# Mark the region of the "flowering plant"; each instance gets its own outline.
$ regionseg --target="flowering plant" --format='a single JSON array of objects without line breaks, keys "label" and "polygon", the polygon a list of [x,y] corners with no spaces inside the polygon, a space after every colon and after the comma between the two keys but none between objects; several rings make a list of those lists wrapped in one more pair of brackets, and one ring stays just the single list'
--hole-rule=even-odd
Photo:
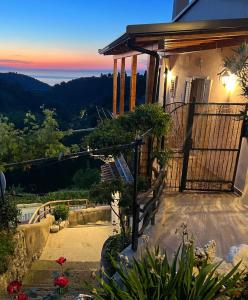
[{"label": "flowering plant", "polygon": [[22,283],[19,281],[15,280],[15,281],[10,282],[7,288],[8,295],[9,294],[12,298],[14,300],[28,300],[28,296],[22,290]]},{"label": "flowering plant", "polygon": [[[64,257],[60,257],[55,261],[60,265],[61,269],[60,272],[56,272],[55,275],[54,281],[54,285],[56,288],[52,294],[47,295],[44,299],[57,299],[62,295],[64,295],[67,291],[69,284],[69,279],[65,276],[69,276],[67,272],[63,270],[63,266],[66,262],[66,258]],[[7,288],[7,293],[8,291],[9,296],[11,296],[13,300],[28,300],[28,296],[37,297],[36,292],[35,294],[34,290],[24,292],[22,288],[22,283],[19,281],[15,280],[11,282],[10,282]]]}]

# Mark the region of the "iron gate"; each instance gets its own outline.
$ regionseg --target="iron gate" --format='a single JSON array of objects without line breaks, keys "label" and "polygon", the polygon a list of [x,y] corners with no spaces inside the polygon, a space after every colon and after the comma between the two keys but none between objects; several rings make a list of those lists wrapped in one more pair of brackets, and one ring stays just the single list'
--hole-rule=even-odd
[{"label": "iron gate", "polygon": [[169,139],[169,146],[172,150],[172,155],[168,165],[167,176],[167,188],[177,190],[224,191],[233,191],[241,146],[244,123],[244,115],[247,115],[247,105],[244,103],[196,103],[185,104],[175,103],[167,106],[167,111],[172,115],[172,130]]}]

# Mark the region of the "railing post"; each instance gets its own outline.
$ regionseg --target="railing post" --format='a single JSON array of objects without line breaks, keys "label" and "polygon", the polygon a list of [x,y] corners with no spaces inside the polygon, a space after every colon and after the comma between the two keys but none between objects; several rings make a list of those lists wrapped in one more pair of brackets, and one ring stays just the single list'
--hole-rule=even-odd
[{"label": "railing post", "polygon": [[135,145],[134,150],[135,150],[134,157],[134,175],[133,202],[133,217],[132,236],[132,249],[133,251],[137,251],[138,246],[138,242],[139,222],[139,217],[140,207],[138,203],[137,202],[137,194],[138,174],[139,166],[140,148],[142,143],[142,139],[138,137],[135,141]]},{"label": "railing post", "polygon": [[[154,214],[151,220],[151,225],[154,226],[155,224],[155,214]],[[156,201],[154,201],[154,203],[152,207],[152,212],[153,214],[156,208]],[[153,193],[153,198],[154,200],[157,196],[157,190],[154,190]]]},{"label": "railing post", "polygon": [[182,174],[180,186],[179,190],[182,192],[186,189],[187,179],[188,168],[190,153],[190,151],[192,147],[192,131],[193,123],[194,119],[195,109],[196,98],[194,97],[193,96],[192,101],[189,105],[189,109],[187,126],[186,131],[186,137],[183,149],[184,155],[183,161]]},{"label": "railing post", "polygon": [[38,217],[38,222],[42,221],[40,219],[40,211],[39,209],[37,213]]}]

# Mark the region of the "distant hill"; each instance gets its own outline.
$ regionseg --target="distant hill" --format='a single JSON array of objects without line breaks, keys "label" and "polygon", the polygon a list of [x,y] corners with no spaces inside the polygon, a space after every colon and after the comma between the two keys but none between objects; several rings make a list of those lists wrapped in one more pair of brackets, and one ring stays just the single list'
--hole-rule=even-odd
[{"label": "distant hill", "polygon": [[25,91],[38,92],[46,92],[50,90],[51,86],[36,79],[22,74],[11,72],[7,73],[0,73],[0,81],[9,85],[13,85],[17,86],[17,85]]},{"label": "distant hill", "polygon": [[[75,79],[68,82],[63,82],[52,87],[40,81],[25,75],[14,73],[0,73],[0,114],[3,113],[20,126],[25,112],[30,111],[36,113],[40,113],[40,107],[44,105],[49,108],[56,109],[57,115],[60,121],[66,128],[71,127],[93,126],[97,120],[97,116],[96,106],[111,110],[112,106],[112,87],[113,81],[112,74],[104,75],[97,77],[88,77]],[[137,98],[138,103],[144,102],[146,75],[137,75]],[[125,107],[127,108],[129,104],[130,86],[130,77],[126,76]],[[84,118],[80,118],[80,111],[87,110]]]}]

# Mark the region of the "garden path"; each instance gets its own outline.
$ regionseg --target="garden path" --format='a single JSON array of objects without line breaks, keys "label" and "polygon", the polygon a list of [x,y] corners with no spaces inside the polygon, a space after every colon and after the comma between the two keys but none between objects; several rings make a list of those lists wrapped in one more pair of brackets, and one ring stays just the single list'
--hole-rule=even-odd
[{"label": "garden path", "polygon": [[231,246],[242,244],[248,244],[248,202],[245,197],[238,197],[231,193],[168,193],[164,192],[159,210],[156,216],[156,225],[149,227],[146,233],[150,236],[149,242],[152,246],[159,245],[163,249],[167,249],[169,254],[173,254],[181,239],[178,234],[175,234],[176,229],[179,229],[182,223],[186,223],[188,227],[188,231],[193,235],[197,246],[204,246],[209,240],[215,240],[217,244],[217,256],[225,258]]},{"label": "garden path", "polygon": [[69,272],[70,287],[69,292],[63,299],[74,299],[78,294],[87,292],[84,286],[85,281],[92,283],[95,281],[91,277],[92,272],[99,271],[102,246],[107,238],[112,235],[113,227],[108,223],[100,223],[98,224],[76,226],[71,228],[66,228],[55,234],[50,234],[47,242],[39,261],[34,262],[29,273],[25,276],[23,283],[25,288],[35,288],[40,298],[36,298],[37,300],[42,298],[45,295],[54,290],[53,282],[54,272],[59,271],[59,266],[55,261],[58,257],[62,256],[66,257],[67,261],[65,267]]}]

